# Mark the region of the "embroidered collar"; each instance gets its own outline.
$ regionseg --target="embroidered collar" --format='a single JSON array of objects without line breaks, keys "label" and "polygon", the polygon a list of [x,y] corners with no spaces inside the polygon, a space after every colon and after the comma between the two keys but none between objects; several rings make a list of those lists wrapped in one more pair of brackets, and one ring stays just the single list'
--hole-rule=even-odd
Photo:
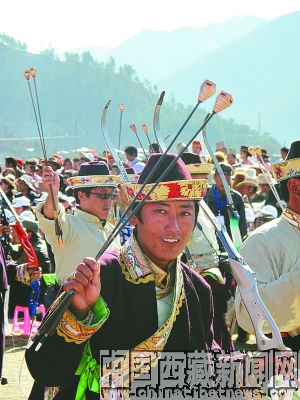
[{"label": "embroidered collar", "polygon": [[299,229],[300,229],[300,215],[293,211],[287,208],[286,209],[282,214],[282,218],[286,220],[289,223]]},{"label": "embroidered collar", "polygon": [[[126,278],[133,283],[145,283],[151,280],[155,280],[155,286],[159,288],[157,292],[158,299],[164,297],[172,290],[173,279],[176,262],[170,263],[166,271],[156,265],[154,262],[144,255],[139,245],[134,236],[132,236],[125,243],[120,250],[121,259],[121,267],[122,265],[122,260],[125,268],[122,268]],[[177,258],[177,264],[178,262],[178,256]]]}]

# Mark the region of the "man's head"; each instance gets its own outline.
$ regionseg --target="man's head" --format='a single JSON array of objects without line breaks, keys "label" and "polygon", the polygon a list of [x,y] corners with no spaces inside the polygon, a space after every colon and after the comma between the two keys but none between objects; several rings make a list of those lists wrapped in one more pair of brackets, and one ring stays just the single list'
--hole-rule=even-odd
[{"label": "man's head", "polygon": [[97,217],[102,220],[107,219],[108,214],[113,201],[116,195],[115,191],[119,181],[118,177],[109,174],[109,170],[107,165],[104,161],[89,162],[81,164],[78,176],[74,176],[68,179],[68,183],[74,190],[74,197],[82,210]]},{"label": "man's head", "polygon": [[232,165],[236,164],[237,160],[236,155],[236,149],[234,148],[228,148],[227,151],[227,162],[231,165]]},{"label": "man's head", "polygon": [[61,166],[58,159],[56,157],[52,156],[53,157],[49,157],[47,161],[48,165],[54,170],[52,171],[55,171],[61,168]]},{"label": "man's head", "polygon": [[138,152],[136,147],[131,145],[126,147],[124,148],[126,149],[124,149],[126,157],[128,161],[133,161],[137,156],[137,152]]},{"label": "man's head", "polygon": [[[224,174],[226,180],[229,186],[230,186],[232,174],[233,174],[233,170],[231,166],[229,164],[223,163],[221,163],[219,164]],[[225,192],[225,189],[221,178],[217,169],[215,170],[214,179],[216,184],[216,188],[221,192]]]},{"label": "man's head", "polygon": [[243,195],[251,197],[259,188],[258,184],[258,180],[256,176],[256,171],[253,169],[248,169],[246,172],[246,177],[243,181],[236,185],[236,190],[240,192],[242,196]]},{"label": "man's head", "polygon": [[283,198],[286,202],[288,207],[293,211],[300,214],[300,139],[292,143],[288,154],[285,160],[270,166],[273,174],[273,175],[280,184],[280,190]]},{"label": "man's head", "polygon": [[32,175],[36,172],[37,168],[37,166],[38,160],[34,159],[29,159],[25,161],[25,172]]},{"label": "man's head", "polygon": [[8,168],[13,168],[13,169],[17,167],[17,161],[14,157],[10,156],[9,156],[5,158],[5,167]]},{"label": "man's head", "polygon": [[[181,159],[179,159],[163,180],[157,185],[152,193],[147,198],[147,200],[141,208],[140,212],[131,219],[131,224],[136,227],[136,238],[143,252],[153,261],[162,268],[166,267],[169,262],[177,257],[183,250],[187,244],[195,225],[197,210],[195,203],[202,198],[205,192],[206,184],[206,180],[192,180],[191,176],[186,167]],[[125,184],[121,186],[125,203],[129,204],[135,196],[153,169],[162,155],[160,154],[153,154],[149,159],[139,178],[138,184]],[[139,201],[147,194],[149,190],[174,159],[177,156],[173,154],[168,154],[146,186],[144,192],[140,197]]]},{"label": "man's head", "polygon": [[64,161],[63,166],[65,171],[66,170],[72,170],[73,168],[73,163],[71,159],[69,158],[65,158]]},{"label": "man's head", "polygon": [[[269,183],[268,182],[267,173],[262,173],[257,176],[258,180],[258,183],[261,193],[266,195],[267,194],[269,193],[270,189]],[[272,182],[275,183],[275,182],[276,181]],[[270,178],[271,180],[271,177]]]},{"label": "man's head", "polygon": [[202,150],[202,145],[200,141],[198,140],[194,140],[192,143],[192,153],[199,154],[201,154]]},{"label": "man's head", "polygon": [[25,174],[19,178],[17,183],[18,189],[22,194],[27,195],[28,195],[31,190],[35,192],[35,188],[32,179],[31,175]]},{"label": "man's head", "polygon": [[152,142],[149,146],[149,152],[150,154],[155,153],[160,153],[159,145],[155,142],[153,144]]},{"label": "man's head", "polygon": [[181,158],[187,167],[187,168],[191,175],[192,179],[207,179],[207,175],[209,175],[212,171],[214,169],[214,165],[210,163],[203,163],[203,161],[199,154],[184,152],[181,156]]},{"label": "man's head", "polygon": [[288,148],[284,146],[284,148],[283,146],[280,150],[282,160],[285,160],[289,151],[289,148]]},{"label": "man's head", "polygon": [[20,196],[22,197],[18,197],[13,201],[12,205],[16,213],[19,215],[23,212],[29,209],[31,204],[28,198],[24,196]]},{"label": "man's head", "polygon": [[223,152],[226,156],[227,152],[226,145],[224,141],[220,141],[216,143],[216,150],[214,151],[219,152]]},{"label": "man's head", "polygon": [[59,203],[61,203],[62,204],[64,208],[66,213],[69,214],[73,214],[73,208],[69,201],[69,198],[65,194],[59,193],[58,199]]},{"label": "man's head", "polygon": [[251,157],[251,153],[248,152],[248,146],[246,146],[242,145],[240,149],[240,157],[241,157],[243,161],[247,160],[248,157]]},{"label": "man's head", "polygon": [[33,237],[31,236],[39,237],[39,231],[38,222],[31,219],[24,217],[26,218],[21,218],[21,222],[24,228],[25,228],[29,238],[30,239]]}]

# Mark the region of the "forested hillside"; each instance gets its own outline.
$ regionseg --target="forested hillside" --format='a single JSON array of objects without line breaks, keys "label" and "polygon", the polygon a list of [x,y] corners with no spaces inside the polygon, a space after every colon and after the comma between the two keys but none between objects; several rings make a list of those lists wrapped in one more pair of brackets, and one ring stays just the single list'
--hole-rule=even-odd
[{"label": "forested hillside", "polygon": [[[125,109],[122,116],[121,148],[130,143],[138,146],[138,140],[129,128],[130,124],[135,123],[138,128],[138,134],[144,146],[148,146],[147,138],[140,127],[144,123],[148,125],[150,139],[154,140],[152,129],[152,120],[155,104],[159,96],[157,89],[148,82],[141,82],[131,66],[125,65],[117,70],[113,59],[106,63],[97,63],[88,52],[81,54],[65,53],[65,62],[59,61],[51,47],[39,55],[28,53],[25,45],[12,40],[8,43],[0,37],[0,89],[0,117],[1,159],[8,154],[13,154],[24,158],[41,155],[34,115],[27,82],[23,75],[23,71],[33,66],[37,68],[36,82],[47,150],[49,154],[59,151],[69,151],[83,146],[94,148],[97,152],[105,148],[99,123],[102,110],[108,100],[112,100],[107,116],[107,126],[113,142],[117,148],[118,142],[120,119],[119,103],[125,103]],[[207,132],[213,147],[216,141],[225,140],[228,147],[238,147],[242,144],[267,147],[271,154],[278,153],[280,146],[269,134],[261,135],[244,125],[237,125],[230,117],[234,102],[231,107],[219,116],[214,117],[208,125]],[[179,129],[193,108],[185,106],[174,100],[163,104],[161,110],[161,130],[164,137],[170,136],[166,144]],[[210,99],[196,112],[178,140],[186,142],[198,130],[207,112],[213,108],[214,100]],[[195,88],[194,99],[191,99],[191,104],[196,104],[200,85],[208,76],[200,76],[199,86]],[[34,87],[32,79],[29,80],[34,95]]]}]

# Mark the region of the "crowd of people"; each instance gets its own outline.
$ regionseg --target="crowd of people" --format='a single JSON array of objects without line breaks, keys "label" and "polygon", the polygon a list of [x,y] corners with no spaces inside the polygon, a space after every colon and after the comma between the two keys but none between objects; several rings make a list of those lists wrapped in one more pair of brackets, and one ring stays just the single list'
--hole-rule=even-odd
[{"label": "crowd of people", "polygon": [[[6,157],[0,180],[2,285],[1,289],[2,353],[0,360],[0,376],[2,376],[4,343],[4,296],[10,284],[9,311],[11,317],[16,305],[27,305],[30,295],[30,283],[37,278],[42,286],[38,302],[53,312],[61,299],[60,294],[75,289],[76,293],[58,325],[56,333],[47,339],[39,351],[32,345],[26,356],[28,367],[35,380],[30,399],[43,399],[46,392],[50,399],[75,399],[81,386],[87,399],[99,398],[99,384],[92,388],[81,371],[88,369],[101,349],[154,350],[234,350],[231,330],[237,314],[238,332],[237,342],[246,343],[253,327],[230,269],[226,252],[211,223],[199,205],[202,198],[233,240],[227,194],[229,189],[238,216],[238,228],[243,242],[240,253],[257,276],[258,291],[280,330],[284,343],[293,350],[300,350],[300,334],[298,273],[300,210],[300,141],[292,143],[290,148],[281,148],[281,158],[272,166],[265,148],[254,157],[248,146],[241,146],[239,153],[233,148],[227,148],[224,141],[216,143],[214,154],[218,161],[218,169],[211,156],[203,154],[202,142],[195,140],[191,148],[183,152],[184,143],[179,143],[177,149],[181,156],[175,163],[175,154],[168,154],[148,183],[147,189],[154,185],[154,191],[125,227],[113,239],[98,263],[93,259],[114,231],[115,226],[161,157],[157,143],[149,144],[148,159],[140,158],[136,146],[125,147],[123,164],[131,182],[126,184],[112,155],[107,149],[99,156],[92,149],[71,159],[53,155],[48,160],[38,159],[20,160],[12,156]],[[15,225],[16,218],[23,227],[38,258],[38,266],[29,265]],[[160,183],[156,181],[174,160],[174,166]],[[144,196],[139,196],[132,208],[136,207]],[[94,377],[99,382],[99,370]],[[269,327],[265,327],[265,333],[270,334]]]}]

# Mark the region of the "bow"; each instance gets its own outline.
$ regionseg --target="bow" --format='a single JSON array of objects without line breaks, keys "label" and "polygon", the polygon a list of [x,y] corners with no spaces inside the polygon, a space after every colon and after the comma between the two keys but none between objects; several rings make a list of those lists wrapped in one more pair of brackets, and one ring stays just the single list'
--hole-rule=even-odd
[{"label": "bow", "polygon": [[155,137],[158,144],[160,148],[160,152],[162,153],[166,151],[166,146],[160,131],[160,124],[159,120],[160,114],[161,105],[162,105],[164,99],[165,91],[163,91],[160,95],[155,107],[153,119],[153,128]]},{"label": "bow", "polygon": [[[16,213],[9,200],[0,186],[0,193],[2,197],[5,201],[13,214],[16,220],[15,225],[15,230],[21,245],[23,249],[27,259],[27,269],[33,268],[37,268],[39,264],[34,250],[30,242],[27,234],[21,224],[19,217]],[[40,292],[40,285],[38,281],[35,281],[30,284],[32,290],[31,291],[30,298],[28,306],[29,312],[31,318],[35,316],[36,308],[38,304],[38,300]]]}]

